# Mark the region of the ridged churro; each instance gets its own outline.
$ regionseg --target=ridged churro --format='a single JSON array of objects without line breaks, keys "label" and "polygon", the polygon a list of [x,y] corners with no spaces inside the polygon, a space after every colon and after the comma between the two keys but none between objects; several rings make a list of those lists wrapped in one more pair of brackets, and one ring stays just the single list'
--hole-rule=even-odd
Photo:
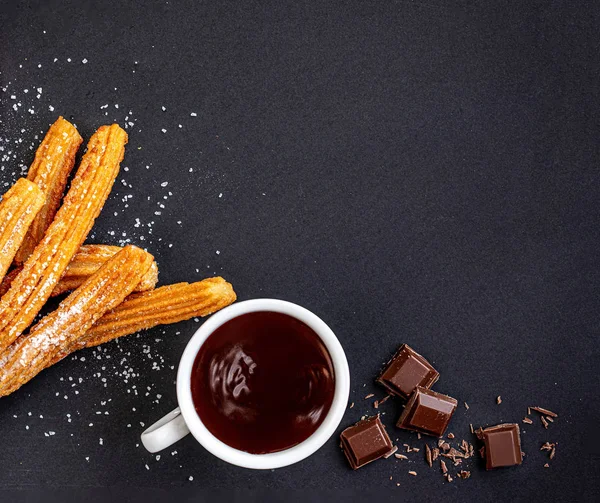
[{"label": "ridged churro", "polygon": [[61,207],[52,223],[30,257],[26,261],[21,272],[16,276],[9,289],[0,301],[0,355],[28,327],[50,296],[71,260],[83,243],[101,210],[109,194],[119,170],[119,164],[123,158],[127,135],[117,124],[100,127],[89,141],[87,151]]},{"label": "ridged churro", "polygon": [[[93,274],[108,260],[121,250],[122,248],[118,246],[104,245],[83,245],[73,258],[53,292],[51,296],[56,296],[68,291],[76,290],[87,278]],[[158,279],[158,266],[154,260],[147,272],[134,290],[136,292],[142,292],[150,290],[156,286]]]},{"label": "ridged churro", "polygon": [[153,257],[148,253],[134,246],[127,246],[111,258],[79,288],[65,299],[56,310],[42,319],[27,335],[23,336],[8,349],[0,359],[0,396],[5,396],[15,391],[47,367],[61,349],[69,346],[84,334],[104,313],[120,304],[128,294],[132,292],[152,263]]},{"label": "ridged churro", "polygon": [[75,127],[63,117],[59,117],[55,123],[51,126],[36,152],[35,158],[29,170],[27,179],[37,184],[44,193],[45,197],[45,203],[31,225],[15,257],[16,263],[24,263],[44,236],[45,232],[52,222],[60,204],[69,175],[74,165],[76,154],[83,140]]},{"label": "ridged churro", "polygon": [[233,303],[237,298],[231,284],[220,277],[214,277],[193,283],[180,283],[161,287],[151,291],[132,295],[125,300],[121,305],[108,312],[89,329],[85,336],[80,338],[75,344],[57,355],[54,364],[72,352],[85,347],[93,347],[117,338],[160,325],[170,324],[196,317],[203,317],[213,313]]},{"label": "ridged churro", "polygon": [[3,280],[32,222],[44,203],[44,195],[41,189],[34,183],[22,178],[17,181],[3,196],[0,202],[0,282]]},{"label": "ridged churro", "polygon": [[[83,245],[73,258],[69,264],[63,275],[51,294],[54,297],[76,289],[90,276],[96,272],[106,261],[122,249],[121,247],[108,245]],[[153,262],[147,273],[145,274],[140,283],[134,290],[134,292],[144,292],[152,289],[157,285],[159,271],[156,262]],[[0,297],[10,288],[10,284],[23,268],[17,267],[9,272],[4,278],[0,284]]]}]

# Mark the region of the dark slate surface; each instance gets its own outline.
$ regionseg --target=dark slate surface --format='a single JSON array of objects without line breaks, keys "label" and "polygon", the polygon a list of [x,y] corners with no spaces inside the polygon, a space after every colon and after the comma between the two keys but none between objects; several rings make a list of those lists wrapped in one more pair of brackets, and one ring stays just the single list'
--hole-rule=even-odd
[{"label": "dark slate surface", "polygon": [[[382,460],[353,474],[333,439],[308,461],[274,472],[256,472],[229,466],[210,456],[189,437],[157,460],[137,445],[143,427],[175,407],[174,370],[185,344],[198,325],[194,320],[108,345],[102,354],[88,352],[56,366],[0,404],[0,487],[15,500],[49,487],[62,492],[43,495],[46,502],[68,498],[149,500],[208,495],[210,490],[265,491],[278,490],[317,497],[325,491],[376,492],[389,498],[468,500],[598,500],[598,441],[592,429],[598,424],[599,246],[600,45],[598,4],[571,2],[412,1],[325,3],[162,1],[51,1],[1,2],[0,59],[2,156],[0,184],[12,183],[32,158],[36,137],[60,114],[72,119],[86,138],[103,122],[131,120],[129,147],[120,179],[95,228],[94,242],[119,243],[123,236],[152,250],[160,264],[162,284],[220,274],[232,282],[241,299],[268,296],[298,302],[321,316],[337,332],[350,360],[354,408],[346,412],[343,427],[374,411],[365,394],[384,395],[372,379],[399,344],[406,341],[431,360],[442,375],[435,388],[462,401],[450,430],[470,441],[469,427],[523,419],[529,404],[558,410],[560,417],[546,432],[538,422],[523,426],[523,467],[486,473],[479,461],[470,462],[471,479],[445,484],[438,469],[427,469],[420,453],[409,455],[412,461]],[[388,401],[383,418],[397,443],[423,447],[423,441],[393,427],[401,404]],[[546,470],[547,455],[537,449],[546,440],[559,443],[556,458]]]}]

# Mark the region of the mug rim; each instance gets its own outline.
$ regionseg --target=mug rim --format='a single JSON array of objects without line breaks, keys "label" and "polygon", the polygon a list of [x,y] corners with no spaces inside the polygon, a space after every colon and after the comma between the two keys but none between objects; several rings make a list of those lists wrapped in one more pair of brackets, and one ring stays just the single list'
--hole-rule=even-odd
[{"label": "mug rim", "polygon": [[[345,353],[335,334],[323,320],[307,309],[294,303],[278,299],[261,298],[237,302],[212,315],[194,334],[188,343],[181,358],[177,374],[177,399],[184,419],[191,433],[203,447],[217,457],[231,464],[252,469],[272,469],[291,465],[308,457],[318,450],[333,434],[341,422],[347,406],[350,382],[349,369]],[[314,331],[324,344],[331,358],[334,369],[335,383],[334,396],[329,410],[324,420],[308,438],[294,446],[279,452],[264,454],[254,454],[239,450],[226,444],[213,435],[204,424],[194,406],[191,390],[191,376],[195,359],[206,339],[218,328],[232,319],[248,313],[262,311],[276,312],[288,315],[306,324]]]}]

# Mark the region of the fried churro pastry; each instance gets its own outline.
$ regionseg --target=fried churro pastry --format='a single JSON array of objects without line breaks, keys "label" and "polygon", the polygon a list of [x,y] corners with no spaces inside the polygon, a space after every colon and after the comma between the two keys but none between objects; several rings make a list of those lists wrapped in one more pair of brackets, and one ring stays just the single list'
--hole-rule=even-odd
[{"label": "fried churro pastry", "polygon": [[43,318],[27,335],[23,336],[7,350],[0,360],[0,397],[12,393],[34,377],[48,365],[62,348],[68,347],[79,338],[107,311],[119,305],[129,293],[131,293],[151,265],[153,258],[150,254],[134,246],[127,246],[111,258],[79,288],[64,300],[55,311]]},{"label": "fried churro pastry", "polygon": [[[93,274],[109,259],[122,249],[121,247],[108,245],[83,245],[73,258],[50,296],[54,297],[60,295],[66,292],[72,291],[79,287],[87,278]],[[143,277],[140,283],[134,290],[134,292],[144,292],[152,289],[157,285],[159,271],[156,262],[153,262],[147,273]],[[22,269],[19,267],[10,271],[5,277],[0,284],[0,297],[9,289],[12,282]]]},{"label": "fried churro pastry", "polygon": [[[104,245],[83,245],[73,258],[59,282],[53,291],[52,296],[56,296],[68,291],[76,290],[87,278],[93,274],[108,260],[121,250],[122,248],[118,246]],[[134,290],[136,292],[142,292],[150,290],[156,286],[158,279],[158,266],[154,260],[147,272]]]},{"label": "fried churro pastry", "polygon": [[237,298],[231,284],[219,276],[194,283],[180,283],[158,288],[152,291],[131,295],[119,306],[107,313],[90,328],[84,337],[80,338],[75,344],[59,354],[53,363],[55,363],[72,352],[85,347],[93,347],[117,338],[160,325],[170,324],[196,317],[203,317],[213,313],[233,303]]},{"label": "fried churro pastry", "polygon": [[76,154],[83,140],[74,126],[62,117],[59,117],[55,123],[51,126],[36,153],[34,161],[30,167],[27,179],[38,185],[45,195],[45,203],[31,225],[15,257],[17,263],[24,263],[44,236],[45,232],[50,225],[58,209],[70,173],[73,168]]},{"label": "fried churro pastry", "polygon": [[24,238],[32,222],[44,203],[44,194],[36,184],[25,179],[19,179],[4,195],[0,203],[0,282],[4,278],[20,245]]},{"label": "fried churro pastry", "polygon": [[127,135],[117,124],[110,126],[102,126],[91,138],[85,155],[62,205],[44,236],[13,281],[9,289],[0,301],[0,355],[28,327],[48,299],[74,255],[78,251],[97,218],[112,187],[119,170],[119,164],[123,158]]}]

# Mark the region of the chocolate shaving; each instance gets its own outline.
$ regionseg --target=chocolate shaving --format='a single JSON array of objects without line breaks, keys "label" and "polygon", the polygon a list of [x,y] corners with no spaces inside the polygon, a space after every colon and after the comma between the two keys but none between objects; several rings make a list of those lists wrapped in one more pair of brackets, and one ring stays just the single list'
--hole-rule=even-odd
[{"label": "chocolate shaving", "polygon": [[[548,416],[555,418],[559,415],[547,409],[541,407],[535,406],[530,406],[532,407],[528,407],[528,411],[533,410],[543,415]],[[530,412],[527,413],[530,414]]]},{"label": "chocolate shaving", "polygon": [[407,460],[408,458],[408,457],[404,455],[399,453],[395,453],[394,456],[398,459]]},{"label": "chocolate shaving", "polygon": [[554,459],[556,452],[556,448],[554,447],[552,447],[552,449],[550,453],[549,457],[551,460]]},{"label": "chocolate shaving", "polygon": [[546,442],[541,446],[540,450],[544,450],[549,451],[556,445],[553,443]]},{"label": "chocolate shaving", "polygon": [[443,474],[447,474],[448,470],[445,461],[440,459],[440,463],[441,469],[443,473]]},{"label": "chocolate shaving", "polygon": [[526,417],[521,421],[524,423],[529,424],[533,424],[533,422],[530,418]]},{"label": "chocolate shaving", "polygon": [[369,394],[365,396],[365,400],[368,399],[369,399],[375,396],[372,392],[371,394]]},{"label": "chocolate shaving", "polygon": [[352,402],[349,407],[351,410],[354,406],[354,402]]},{"label": "chocolate shaving", "polygon": [[528,407],[528,415],[531,415],[531,407]]},{"label": "chocolate shaving", "polygon": [[425,455],[426,461],[429,467],[431,468],[432,466],[432,453],[430,447],[426,443],[425,448]]},{"label": "chocolate shaving", "polygon": [[417,433],[417,439],[420,440],[421,438],[421,433]]},{"label": "chocolate shaving", "polygon": [[438,447],[442,448],[441,449],[441,450],[446,451],[450,450],[451,447],[449,443],[446,442],[442,439],[441,438],[438,442]]},{"label": "chocolate shaving", "polygon": [[380,408],[379,407],[379,401],[377,400],[373,403],[373,407],[376,409]]},{"label": "chocolate shaving", "polygon": [[450,439],[454,439],[455,437],[456,436],[452,433],[448,433],[447,436]]},{"label": "chocolate shaving", "polygon": [[455,459],[453,462],[455,467],[456,466],[457,466],[461,464],[462,463],[462,459]]},{"label": "chocolate shaving", "polygon": [[465,401],[464,403],[465,409],[468,410],[469,410],[469,406]]},{"label": "chocolate shaving", "polygon": [[438,448],[433,448],[432,451],[432,461],[434,461],[438,459],[440,452]]},{"label": "chocolate shaving", "polygon": [[386,395],[383,399],[379,400],[379,405],[383,405],[390,397],[390,395]]},{"label": "chocolate shaving", "polygon": [[468,479],[471,475],[471,471],[461,470],[457,476],[463,479]]},{"label": "chocolate shaving", "polygon": [[546,420],[550,422],[554,422],[555,421],[551,418],[553,417],[548,416],[544,417],[546,418]]},{"label": "chocolate shaving", "polygon": [[471,434],[474,434],[475,432],[472,424],[468,425],[470,426],[470,430]]},{"label": "chocolate shaving", "polygon": [[463,439],[461,442],[460,448],[464,451],[467,456],[468,456],[469,452],[469,444]]},{"label": "chocolate shaving", "polygon": [[450,475],[449,473],[445,476],[447,477],[447,480],[450,484],[453,480],[453,479]]},{"label": "chocolate shaving", "polygon": [[467,456],[463,453],[459,451],[454,448],[452,448],[446,453],[445,453],[440,454],[444,457],[452,459],[452,461],[456,463],[456,459],[459,458],[466,458]]},{"label": "chocolate shaving", "polygon": [[501,395],[500,397],[499,395],[496,399],[496,401],[498,405],[502,403]]},{"label": "chocolate shaving", "polygon": [[541,421],[545,429],[549,429],[548,428],[549,425],[544,416],[540,416]]},{"label": "chocolate shaving", "polygon": [[415,471],[409,471],[408,473],[414,476],[417,476],[417,472]]},{"label": "chocolate shaving", "polygon": [[398,449],[398,447],[394,445],[392,449],[387,453],[383,456],[386,459],[392,456]]}]

